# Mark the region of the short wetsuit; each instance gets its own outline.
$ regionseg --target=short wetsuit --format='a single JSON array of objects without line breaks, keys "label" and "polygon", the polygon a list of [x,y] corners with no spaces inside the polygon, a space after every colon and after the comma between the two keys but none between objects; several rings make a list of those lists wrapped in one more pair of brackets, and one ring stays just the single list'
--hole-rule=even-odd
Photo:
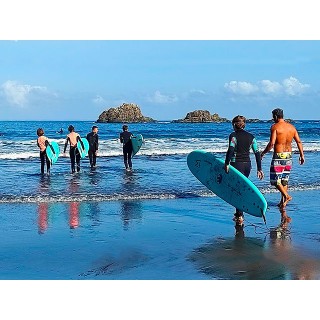
[{"label": "short wetsuit", "polygon": [[47,169],[48,174],[50,170],[50,161],[46,154],[46,147],[48,143],[48,138],[43,135],[43,136],[38,137],[37,142],[37,144],[40,150],[41,171],[42,174],[44,174],[45,163],[46,163]]},{"label": "short wetsuit", "polygon": [[71,170],[73,174],[77,168],[77,172],[81,171],[80,170],[80,154],[77,147],[77,143],[80,138],[80,136],[79,134],[75,132],[71,132],[71,133],[67,135],[67,138],[65,143],[64,152],[65,154],[68,142],[70,142],[70,151],[69,151],[71,163]]},{"label": "short wetsuit", "polygon": [[275,152],[272,159],[270,169],[270,183],[275,186],[280,184],[285,185],[283,186],[288,185],[288,183],[289,177],[292,166],[292,153],[290,152],[285,152],[277,153]]}]

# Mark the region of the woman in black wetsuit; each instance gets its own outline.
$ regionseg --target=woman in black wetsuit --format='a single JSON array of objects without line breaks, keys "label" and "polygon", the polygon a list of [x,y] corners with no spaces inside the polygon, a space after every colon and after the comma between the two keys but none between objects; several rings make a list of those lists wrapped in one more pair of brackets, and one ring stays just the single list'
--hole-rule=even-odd
[{"label": "woman in black wetsuit", "polygon": [[133,136],[131,132],[128,131],[128,126],[124,124],[122,128],[124,132],[120,133],[120,141],[123,145],[123,151],[124,161],[125,167],[127,171],[132,171],[132,161],[131,159],[133,150],[132,145],[131,137]]},{"label": "woman in black wetsuit", "polygon": [[[228,174],[230,164],[247,177],[249,177],[251,169],[250,150],[251,148],[254,152],[257,166],[257,175],[260,180],[264,178],[264,174],[261,167],[261,158],[256,139],[252,134],[244,130],[246,123],[246,117],[237,115],[234,119],[233,117],[232,123],[234,130],[229,136],[229,145],[225,160],[225,170]],[[237,209],[233,219],[237,223],[242,225],[243,219],[243,212]]]}]

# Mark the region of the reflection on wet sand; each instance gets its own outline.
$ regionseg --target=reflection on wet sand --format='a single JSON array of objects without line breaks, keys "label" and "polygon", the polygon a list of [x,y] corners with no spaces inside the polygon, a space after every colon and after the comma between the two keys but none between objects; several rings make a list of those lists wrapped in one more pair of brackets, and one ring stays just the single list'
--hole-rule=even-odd
[{"label": "reflection on wet sand", "polygon": [[39,203],[38,206],[38,233],[41,234],[45,233],[48,227],[48,203]]},{"label": "reflection on wet sand", "polygon": [[[268,235],[263,239],[249,237],[245,237],[244,224],[235,226],[235,238],[217,238],[212,240],[208,243],[196,249],[189,255],[188,260],[193,262],[199,271],[215,279],[244,279],[248,280],[295,279],[320,279],[320,261],[310,257],[303,251],[293,247],[290,232],[288,228],[289,219],[282,219],[278,227],[270,229]],[[287,216],[286,212],[283,212],[282,218]]]},{"label": "reflection on wet sand", "polygon": [[121,202],[121,219],[123,222],[123,228],[124,230],[128,230],[130,225],[130,221],[137,220],[137,221],[141,221],[142,217],[142,212],[141,203],[142,202],[133,200],[134,201],[125,201]]},{"label": "reflection on wet sand", "polygon": [[[48,227],[48,212],[49,204],[45,202],[39,202],[38,205],[38,233],[41,234],[45,233]],[[46,175],[43,175],[40,177],[38,189],[39,194],[45,194],[50,192],[50,176]]]}]

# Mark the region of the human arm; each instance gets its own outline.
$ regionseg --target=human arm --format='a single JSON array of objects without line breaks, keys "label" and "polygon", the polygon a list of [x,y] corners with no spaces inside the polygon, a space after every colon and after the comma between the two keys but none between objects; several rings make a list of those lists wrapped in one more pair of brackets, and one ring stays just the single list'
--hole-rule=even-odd
[{"label": "human arm", "polygon": [[264,155],[274,148],[274,147],[276,140],[276,129],[272,126],[270,135],[270,139],[268,144],[264,150],[262,151],[261,156],[261,160],[263,159]]},{"label": "human arm", "polygon": [[229,144],[228,149],[226,155],[224,167],[225,172],[228,173],[229,171],[229,165],[233,156],[234,156],[235,149],[237,142],[236,137],[230,135],[229,138]]},{"label": "human arm", "polygon": [[294,139],[296,143],[300,154],[299,159],[299,161],[300,165],[304,164],[305,160],[304,155],[303,146],[298,133],[296,129],[293,139],[294,137]]},{"label": "human arm", "polygon": [[257,140],[254,138],[251,146],[254,153],[257,166],[257,176],[261,181],[264,177],[264,174],[262,170],[261,160],[261,156],[258,147]]},{"label": "human arm", "polygon": [[63,153],[65,154],[66,152],[67,146],[70,139],[69,138],[68,136],[65,142],[64,149]]},{"label": "human arm", "polygon": [[96,149],[95,153],[97,156],[99,145],[99,138],[97,134],[96,137]]}]

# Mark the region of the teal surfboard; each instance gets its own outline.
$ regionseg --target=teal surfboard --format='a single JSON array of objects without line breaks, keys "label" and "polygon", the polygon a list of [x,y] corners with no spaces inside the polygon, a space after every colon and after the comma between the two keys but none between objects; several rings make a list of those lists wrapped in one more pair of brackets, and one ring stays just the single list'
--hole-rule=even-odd
[{"label": "teal surfboard", "polygon": [[131,138],[133,150],[132,157],[139,151],[143,143],[143,136],[140,134],[138,134],[131,137]]},{"label": "teal surfboard", "polygon": [[51,163],[52,164],[56,163],[58,159],[60,151],[60,149],[58,143],[54,141],[53,141],[49,143],[49,144],[46,148],[46,154]]},{"label": "teal surfboard", "polygon": [[190,170],[195,177],[210,190],[229,204],[242,211],[257,217],[262,217],[265,221],[265,214],[267,207],[267,203],[264,197],[258,188],[246,177],[232,166],[229,166],[229,173],[227,174],[224,170],[224,160],[223,160],[208,152],[200,150],[195,150],[190,153],[187,158],[187,163]]},{"label": "teal surfboard", "polygon": [[85,138],[81,138],[81,142],[80,139],[77,143],[77,148],[79,151],[81,159],[82,158],[85,158],[83,157],[87,156],[89,148],[89,143],[87,139]]}]

